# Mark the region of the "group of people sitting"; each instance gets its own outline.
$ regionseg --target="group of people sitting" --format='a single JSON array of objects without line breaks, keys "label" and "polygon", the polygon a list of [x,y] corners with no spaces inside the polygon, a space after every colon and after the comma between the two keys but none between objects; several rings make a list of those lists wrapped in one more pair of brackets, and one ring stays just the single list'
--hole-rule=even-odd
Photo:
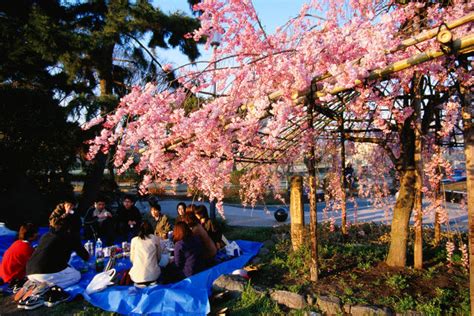
[{"label": "group of people sitting", "polygon": [[[127,196],[115,216],[105,208],[105,201],[98,199],[82,220],[74,210],[74,203],[69,201],[59,204],[49,217],[50,230],[42,236],[35,250],[31,244],[38,236],[38,228],[32,224],[25,224],[20,227],[18,238],[4,254],[0,269],[0,278],[5,282],[20,285],[16,290],[22,289],[14,296],[27,309],[31,309],[44,302],[37,302],[41,291],[51,291],[51,286],[55,291],[49,299],[52,306],[67,299],[69,295],[61,290],[78,282],[81,277],[80,272],[68,265],[73,252],[87,262],[90,255],[81,242],[81,225],[84,225],[86,238],[103,238],[106,244],[112,244],[117,237],[127,241],[131,236],[130,257],[132,266],[128,274],[134,283],[145,285],[158,281],[165,283],[177,281],[190,276],[214,264],[214,258],[219,248],[223,247],[222,234],[209,219],[206,207],[202,205],[197,206],[192,204],[187,206],[183,203],[177,204],[177,216],[172,233],[172,240],[174,244],[174,257],[167,265],[160,268],[159,264],[163,251],[161,242],[171,236],[171,225],[167,216],[161,213],[160,204],[151,204],[149,213],[143,219],[141,213],[134,205],[132,197]],[[33,286],[36,297],[32,302],[25,301],[25,296]]]},{"label": "group of people sitting", "polygon": [[222,233],[217,229],[208,216],[207,209],[204,205],[197,206],[192,204],[187,206],[183,203],[179,203],[177,207],[178,216],[175,221],[173,232],[174,256],[172,262],[163,269],[163,277],[159,264],[163,250],[160,246],[160,239],[167,239],[166,234],[170,226],[165,215],[161,215],[159,206],[151,205],[151,211],[152,219],[151,223],[146,220],[141,224],[138,235],[131,240],[130,260],[133,264],[129,274],[133,282],[140,284],[149,284],[161,279],[164,283],[177,281],[201,271],[213,265],[217,251],[224,246]]}]

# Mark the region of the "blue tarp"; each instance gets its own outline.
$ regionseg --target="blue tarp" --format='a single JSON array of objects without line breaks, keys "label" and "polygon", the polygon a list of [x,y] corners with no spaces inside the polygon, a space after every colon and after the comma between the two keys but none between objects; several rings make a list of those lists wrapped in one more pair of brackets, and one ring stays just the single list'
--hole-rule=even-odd
[{"label": "blue tarp", "polygon": [[[108,311],[124,314],[174,315],[181,314],[205,315],[210,312],[209,296],[212,284],[220,275],[228,274],[235,270],[243,267],[251,258],[257,254],[262,244],[257,242],[238,240],[237,242],[242,251],[242,255],[219,264],[209,269],[176,283],[164,285],[156,285],[141,289],[133,286],[112,286],[100,292],[89,295],[83,292],[94,275],[92,263],[88,263],[89,272],[83,273],[80,282],[66,289],[72,296],[83,295],[88,302],[95,306]],[[0,257],[14,240],[14,236],[1,236],[0,241]],[[81,270],[85,268],[85,263],[75,255],[70,262],[74,267]],[[119,271],[130,267],[130,261],[123,259],[117,261],[116,268]]]},{"label": "blue tarp", "polygon": [[84,294],[85,299],[93,305],[108,311],[117,312],[123,314],[136,314],[171,315],[182,314],[205,315],[210,312],[209,296],[212,284],[220,275],[230,273],[236,269],[242,268],[251,258],[257,254],[262,244],[257,242],[244,241],[238,240],[237,242],[243,251],[243,255],[219,264],[209,269],[181,281],[177,283],[165,285],[158,285],[141,289],[131,286],[116,286],[110,287],[101,292],[90,295]]}]

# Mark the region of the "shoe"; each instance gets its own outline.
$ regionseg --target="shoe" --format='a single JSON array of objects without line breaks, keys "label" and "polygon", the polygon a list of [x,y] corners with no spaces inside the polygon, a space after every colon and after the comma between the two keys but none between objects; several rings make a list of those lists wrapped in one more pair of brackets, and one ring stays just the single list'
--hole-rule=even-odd
[{"label": "shoe", "polygon": [[32,288],[36,286],[37,284],[36,282],[29,280],[24,283],[24,284],[17,292],[14,297],[14,301],[18,301],[22,299],[25,295],[26,293],[30,292],[31,295]]},{"label": "shoe", "polygon": [[49,289],[49,291],[44,294],[44,305],[48,307],[52,307],[57,305],[70,299],[70,294],[69,294],[62,289],[62,288],[57,286],[53,286],[53,287]]},{"label": "shoe", "polygon": [[44,305],[44,300],[42,296],[40,295],[30,295],[24,303],[23,308],[23,309],[28,310],[33,310],[40,307]]},{"label": "shoe", "polygon": [[9,289],[15,294],[21,289],[27,280],[26,278],[22,279],[15,279],[11,281],[9,285]]}]

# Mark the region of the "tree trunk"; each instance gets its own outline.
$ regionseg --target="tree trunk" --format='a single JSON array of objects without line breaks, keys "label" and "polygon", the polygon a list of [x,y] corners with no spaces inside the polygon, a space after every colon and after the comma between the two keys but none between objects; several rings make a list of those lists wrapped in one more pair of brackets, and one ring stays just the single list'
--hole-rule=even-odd
[{"label": "tree trunk", "polygon": [[474,108],[472,104],[472,95],[470,94],[468,89],[461,89],[462,97],[462,111],[464,134],[466,166],[467,178],[467,195],[468,217],[469,263],[470,293],[470,297],[471,315],[474,315],[474,128],[473,124],[474,114]]},{"label": "tree trunk", "polygon": [[292,176],[290,184],[290,207],[291,229],[291,236],[292,246],[295,251],[299,249],[303,243],[304,239],[304,212],[302,195],[303,185],[303,181],[301,176]]},{"label": "tree trunk", "polygon": [[406,263],[406,255],[409,226],[409,221],[413,207],[415,195],[414,187],[415,183],[415,170],[411,169],[411,170],[402,171],[400,181],[400,191],[395,205],[393,218],[391,228],[391,241],[389,251],[386,262],[388,266],[397,267],[405,267]]},{"label": "tree trunk", "polygon": [[[104,171],[107,165],[107,156],[101,152],[99,152],[94,159],[87,175],[85,179],[78,210],[80,214],[85,214],[85,212],[92,204],[99,194],[100,187],[103,177]],[[114,45],[109,45],[101,51],[102,54],[98,57],[103,62],[99,64],[98,74],[100,79],[99,83],[100,91],[100,97],[112,96],[112,72],[113,62],[112,60]],[[101,114],[104,115],[111,109],[101,108]]]}]

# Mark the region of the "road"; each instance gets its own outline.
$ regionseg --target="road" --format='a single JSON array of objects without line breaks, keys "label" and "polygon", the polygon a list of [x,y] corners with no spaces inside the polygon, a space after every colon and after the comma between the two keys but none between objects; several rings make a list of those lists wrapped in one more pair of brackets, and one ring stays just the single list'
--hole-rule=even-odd
[{"label": "road", "polygon": [[[260,205],[253,208],[249,207],[245,208],[240,205],[230,204],[224,204],[224,215],[228,225],[243,226],[271,227],[290,223],[290,217],[283,223],[277,222],[273,216],[273,212],[280,207],[287,207],[271,205],[267,207]],[[365,222],[374,222],[390,224],[394,202],[394,197],[387,199],[388,207],[374,207],[367,199],[357,199],[357,209],[352,202],[347,204],[347,219],[351,224]],[[450,203],[446,203],[449,215],[449,224],[444,226],[444,229],[453,230],[457,229],[463,231],[467,230],[467,212],[461,209],[460,204]],[[333,217],[337,226],[341,224],[341,214],[337,211],[330,211],[324,212],[325,203],[318,203],[318,222],[327,222]],[[164,200],[159,202],[162,208],[162,212],[172,217],[176,217],[176,206],[179,200]],[[433,215],[430,214],[423,217],[423,225],[432,226],[433,222]],[[149,207],[147,202],[137,202],[137,207],[143,212],[147,212]],[[305,222],[309,224],[309,205],[305,203]],[[183,201],[188,205],[192,201]],[[204,203],[209,209],[209,203]],[[427,207],[426,202],[423,207]]]}]

